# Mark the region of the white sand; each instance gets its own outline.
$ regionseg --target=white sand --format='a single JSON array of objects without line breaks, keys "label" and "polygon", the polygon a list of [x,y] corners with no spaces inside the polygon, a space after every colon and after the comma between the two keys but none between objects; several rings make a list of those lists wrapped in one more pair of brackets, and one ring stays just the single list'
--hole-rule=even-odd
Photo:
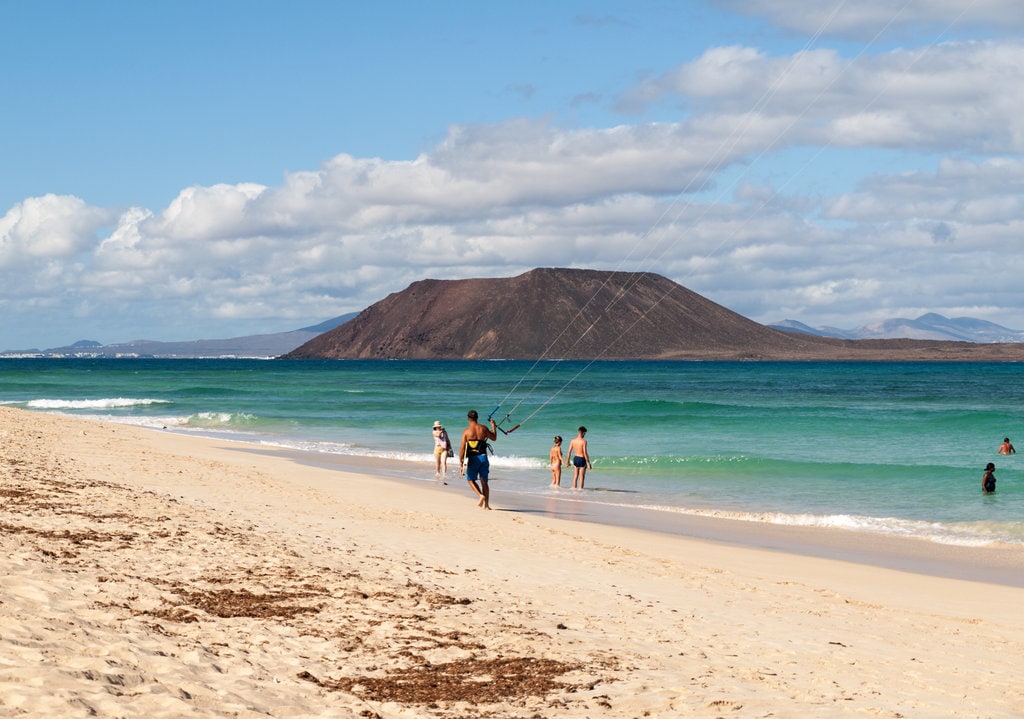
[{"label": "white sand", "polygon": [[555,520],[529,512],[480,511],[464,486],[440,488],[312,467],[209,440],[0,408],[0,524],[3,540],[3,580],[0,586],[0,715],[43,717],[846,717],[1024,717],[1022,589],[929,576],[610,527]]}]

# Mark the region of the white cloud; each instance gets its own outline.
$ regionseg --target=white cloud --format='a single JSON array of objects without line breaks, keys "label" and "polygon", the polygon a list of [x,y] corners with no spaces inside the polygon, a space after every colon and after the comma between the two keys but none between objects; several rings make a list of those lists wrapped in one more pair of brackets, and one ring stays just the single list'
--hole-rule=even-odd
[{"label": "white cloud", "polygon": [[[1024,161],[1014,158],[997,157],[980,162],[946,159],[941,162],[936,173],[910,172],[892,176],[879,176],[866,179],[861,191],[836,197],[825,206],[826,216],[833,219],[865,223],[878,222],[894,223],[913,221],[928,221],[945,224],[947,228],[959,225],[984,227],[1019,222],[1024,218]],[[948,240],[949,229],[942,233]]]},{"label": "white cloud", "polygon": [[220,184],[209,187],[195,186],[183,189],[159,216],[146,220],[151,225],[148,232],[172,239],[192,241],[213,240],[236,237],[241,234],[248,234],[250,221],[247,210],[253,200],[257,198],[267,189],[263,186],[251,182],[235,185]]},{"label": "white cloud", "polygon": [[670,96],[683,99],[704,115],[702,124],[730,127],[730,137],[759,137],[764,144],[825,144],[844,147],[887,147],[935,149],[954,147],[980,152],[1024,152],[1024,122],[1018,109],[1024,101],[1024,41],[1007,41],[949,43],[916,50],[899,50],[844,61],[834,50],[805,51],[791,57],[772,58],[747,47],[712,48],[695,61],[680,66],[625,93],[622,103],[638,111],[641,97],[648,104]]},{"label": "white cloud", "polygon": [[890,32],[926,28],[936,34],[960,27],[975,27],[1002,28],[1010,32],[1024,30],[1024,12],[1018,0],[902,0],[895,2],[888,0],[860,0],[844,2],[815,3],[804,0],[721,0],[722,4],[740,13],[765,17],[777,26],[808,34],[838,35],[868,39]]},{"label": "white cloud", "polygon": [[29,198],[11,208],[0,220],[0,267],[11,266],[24,262],[32,264],[70,258],[87,247],[101,228],[111,220],[111,212],[102,209],[88,206],[79,198],[49,194],[41,197]]}]

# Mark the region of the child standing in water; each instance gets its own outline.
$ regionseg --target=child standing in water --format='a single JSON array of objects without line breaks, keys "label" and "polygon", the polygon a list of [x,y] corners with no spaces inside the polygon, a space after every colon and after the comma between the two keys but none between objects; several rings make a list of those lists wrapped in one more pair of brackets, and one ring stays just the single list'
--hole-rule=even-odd
[{"label": "child standing in water", "polygon": [[592,469],[592,464],[589,457],[587,441],[585,437],[588,429],[584,426],[580,426],[578,430],[578,436],[571,440],[567,454],[567,467],[570,461],[574,469],[573,484],[573,488],[582,490],[584,487],[586,472],[588,468]]},{"label": "child standing in water", "polygon": [[552,481],[551,486],[560,486],[561,466],[562,468],[563,458],[561,446],[562,440],[561,436],[555,436],[553,441],[554,443],[550,450],[549,457],[550,467],[552,475]]}]

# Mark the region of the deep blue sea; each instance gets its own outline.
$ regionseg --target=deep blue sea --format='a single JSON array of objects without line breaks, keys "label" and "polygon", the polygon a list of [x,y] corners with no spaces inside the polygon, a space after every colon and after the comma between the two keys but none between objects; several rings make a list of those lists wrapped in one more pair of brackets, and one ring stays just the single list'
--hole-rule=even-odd
[{"label": "deep blue sea", "polygon": [[[337,455],[392,458],[397,472],[413,480],[433,481],[431,424],[440,419],[457,442],[469,408],[485,417],[500,406],[495,416],[511,434],[499,434],[492,460],[492,491],[530,494],[571,493],[579,501],[646,508],[650,511],[724,516],[760,522],[813,525],[919,537],[969,546],[1001,541],[1024,545],[1024,455],[1000,456],[995,453],[1005,435],[1024,449],[1024,365],[995,363],[911,363],[355,361],[93,359],[0,359],[0,403],[24,408]],[[583,492],[571,491],[571,471],[563,471],[562,489],[551,489],[546,457],[554,434],[570,438],[585,424],[594,466]],[[997,493],[986,496],[979,491],[983,466],[996,463]]]}]

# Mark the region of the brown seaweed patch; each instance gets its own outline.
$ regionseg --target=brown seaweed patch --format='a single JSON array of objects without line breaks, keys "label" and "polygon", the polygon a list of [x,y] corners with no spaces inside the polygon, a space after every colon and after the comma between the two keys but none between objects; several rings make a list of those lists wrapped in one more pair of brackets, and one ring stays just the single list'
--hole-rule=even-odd
[{"label": "brown seaweed patch", "polygon": [[192,612],[182,607],[170,607],[143,612],[144,614],[168,621],[179,623],[194,623],[199,621],[199,618]]},{"label": "brown seaweed patch", "polygon": [[439,664],[431,664],[394,671],[383,677],[346,677],[335,679],[320,680],[308,672],[302,672],[297,676],[329,690],[349,692],[373,701],[421,704],[432,704],[436,702],[451,702],[490,703],[531,696],[544,697],[556,691],[564,691],[570,687],[558,678],[569,672],[577,670],[582,666],[553,660],[528,657],[487,659],[468,659]]},{"label": "brown seaweed patch", "polygon": [[290,618],[298,615],[319,613],[320,607],[296,605],[287,602],[316,595],[310,592],[282,592],[263,594],[257,594],[244,589],[188,590],[179,586],[172,590],[183,599],[183,603],[170,610],[159,610],[146,613],[173,621],[196,621],[186,616],[185,606],[196,608],[212,616],[223,618],[236,618],[240,617],[266,619],[275,618]]},{"label": "brown seaweed patch", "polygon": [[53,540],[64,540],[76,545],[80,545],[89,542],[95,543],[110,542],[116,539],[125,542],[135,538],[136,534],[130,533],[113,534],[91,530],[72,531],[67,529],[59,530],[46,530],[0,522],[0,532],[7,534],[23,533]]}]

